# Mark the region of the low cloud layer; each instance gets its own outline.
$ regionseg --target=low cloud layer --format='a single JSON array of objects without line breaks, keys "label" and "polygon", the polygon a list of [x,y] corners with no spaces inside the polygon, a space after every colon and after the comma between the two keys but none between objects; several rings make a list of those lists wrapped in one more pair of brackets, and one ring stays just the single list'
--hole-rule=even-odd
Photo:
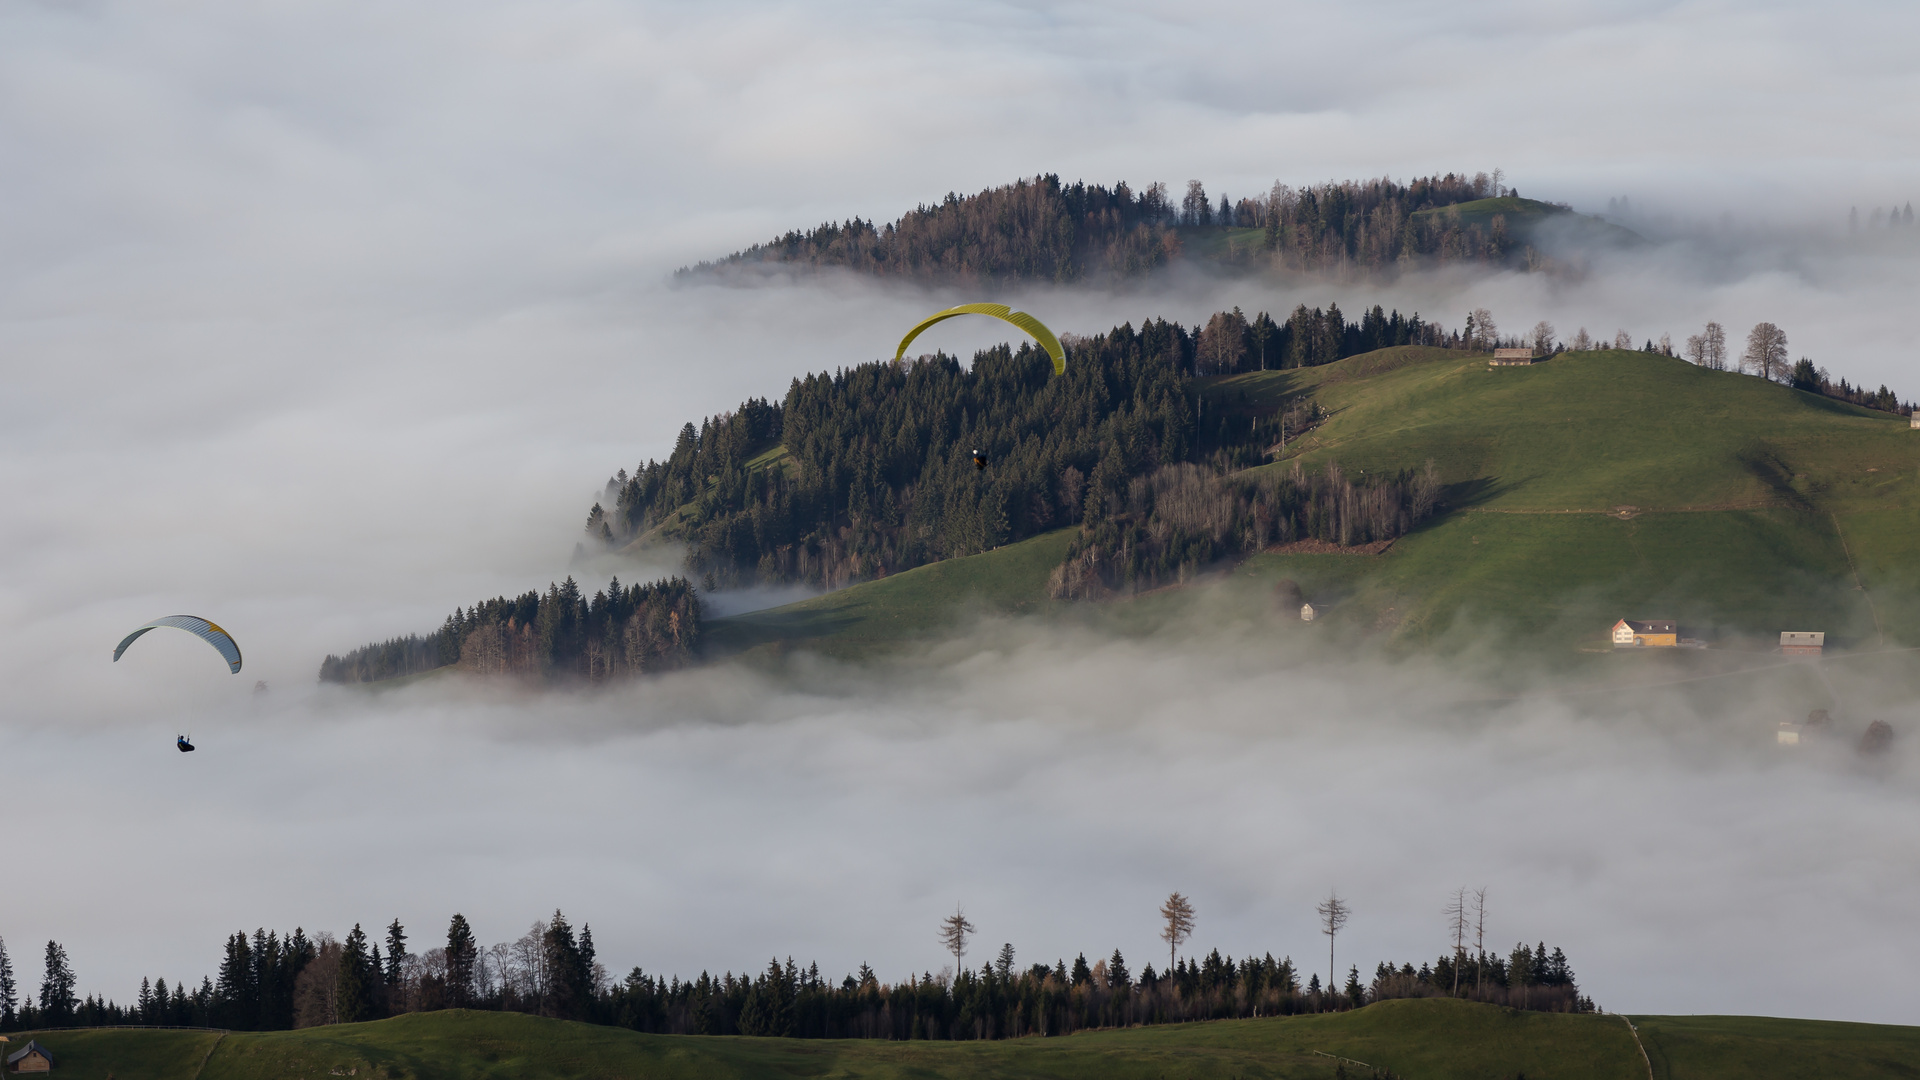
[{"label": "low cloud layer", "polygon": [[[1539,320],[1642,339],[1769,319],[1833,373],[1919,395],[1903,365],[1916,260],[1900,240],[1844,234],[1844,209],[1906,201],[1914,167],[1904,10],[1647,5],[1518,13],[1494,3],[1432,21],[1421,9],[731,7],[482,5],[185,9],[101,3],[12,5],[0,20],[0,286],[0,683],[12,856],[55,872],[12,883],[1,929],[32,984],[37,942],[65,942],[87,990],[129,999],[141,974],[199,978],[231,929],[404,921],[425,941],[461,909],[494,941],[558,906],[593,924],[607,962],[670,971],[759,966],[771,952],[895,975],[940,964],[931,926],[955,901],[1028,960],[1116,947],[1153,959],[1152,906],[1175,887],[1195,895],[1206,946],[1319,956],[1311,901],[1335,885],[1356,903],[1340,966],[1437,953],[1441,899],[1456,885],[1489,885],[1498,939],[1560,942],[1606,1007],[1903,1018],[1913,1002],[1891,963],[1915,944],[1895,905],[1915,885],[1909,759],[1866,777],[1843,754],[1778,757],[1765,742],[1778,709],[1755,699],[1444,707],[1467,692],[1416,662],[1324,658],[1261,635],[1141,642],[995,626],[909,663],[762,674],[709,669],[587,697],[439,685],[371,697],[312,685],[322,654],[434,625],[454,606],[563,576],[587,510],[609,472],[667,452],[681,422],[786,388],[792,376],[886,356],[899,327],[963,292],[885,289],[837,278],[750,288],[667,287],[670,268],[828,217],[877,216],[1041,170],[1098,180],[1205,179],[1216,196],[1329,178],[1501,165],[1526,194],[1587,206],[1628,193],[1662,245],[1595,263],[1583,278],[1446,271],[1376,284],[1173,279],[1148,292],[1012,291],[1058,329],[1092,333],[1124,320],[1376,301],[1453,323],[1483,305],[1511,332]],[[107,656],[132,625],[177,610],[213,616],[242,639],[248,666],[236,679],[186,635],[150,634],[117,666]],[[921,340],[961,354],[1002,337],[954,322]],[[178,756],[171,736],[190,728],[204,750]]]},{"label": "low cloud layer", "polygon": [[[11,802],[36,809],[14,846],[23,865],[61,865],[62,877],[17,882],[7,931],[18,953],[51,936],[67,943],[87,985],[125,996],[141,974],[199,977],[224,932],[261,923],[335,930],[399,918],[426,944],[459,909],[491,940],[509,940],[555,905],[592,924],[605,962],[663,972],[750,968],[790,953],[835,975],[868,961],[893,978],[942,965],[933,925],[958,901],[982,929],[982,954],[1007,940],[1030,962],[1121,948],[1137,964],[1161,956],[1153,908],[1173,888],[1191,894],[1201,913],[1197,947],[1290,954],[1309,968],[1326,964],[1312,904],[1337,887],[1358,913],[1339,943],[1339,966],[1436,956],[1447,946],[1440,905],[1456,885],[1489,887],[1492,944],[1544,939],[1567,948],[1588,991],[1610,1009],[1786,1013],[1895,1021],[1909,1008],[1899,960],[1918,944],[1902,899],[1920,885],[1910,821],[1919,777],[1908,747],[1869,770],[1845,744],[1775,747],[1776,714],[1826,702],[1801,679],[1745,679],[1690,698],[1664,693],[1499,702],[1435,664],[1332,652],[1297,622],[1218,621],[1207,635],[1121,640],[1074,627],[992,623],[944,644],[864,668],[802,658],[780,673],[711,668],[585,695],[443,681],[387,694],[291,684],[258,699],[209,675],[138,715],[10,730]],[[158,649],[111,680],[142,683],[198,657]],[[194,726],[203,751],[181,759],[166,744],[177,726]],[[1889,712],[1857,694],[1848,726]]]}]

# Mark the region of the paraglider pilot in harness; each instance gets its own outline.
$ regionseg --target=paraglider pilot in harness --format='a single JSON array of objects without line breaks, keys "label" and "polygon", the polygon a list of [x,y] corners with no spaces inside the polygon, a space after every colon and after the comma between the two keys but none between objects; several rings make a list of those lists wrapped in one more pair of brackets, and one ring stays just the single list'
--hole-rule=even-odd
[{"label": "paraglider pilot in harness", "polygon": [[179,735],[176,741],[177,749],[181,752],[192,752],[196,749],[192,744],[188,737],[184,735]]}]

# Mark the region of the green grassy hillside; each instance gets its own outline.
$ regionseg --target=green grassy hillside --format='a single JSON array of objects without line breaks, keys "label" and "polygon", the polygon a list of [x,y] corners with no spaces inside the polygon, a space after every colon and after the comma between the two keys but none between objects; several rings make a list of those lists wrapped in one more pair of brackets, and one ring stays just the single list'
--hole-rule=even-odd
[{"label": "green grassy hillside", "polygon": [[965,1043],[791,1040],[650,1035],[513,1014],[453,1011],[290,1032],[226,1034],[115,1029],[36,1033],[56,1058],[56,1075],[82,1080],[270,1080],[337,1077],[386,1078],[685,1078],[795,1076],[862,1078],[1001,1078],[1332,1077],[1342,1058],[1417,1080],[1461,1080],[1525,1076],[1585,1080],[1640,1080],[1650,1058],[1658,1078],[1911,1077],[1920,1054],[1920,1028],[1739,1017],[1636,1017],[1647,1060],[1620,1016],[1523,1013],[1451,1000],[1387,1001],[1351,1013],[1086,1032],[1062,1038]]},{"label": "green grassy hillside", "polygon": [[828,652],[859,653],[890,642],[913,639],[950,626],[971,614],[1027,614],[1044,606],[1048,577],[1064,558],[1075,530],[1059,529],[974,556],[933,563],[772,610],[712,620],[708,623],[708,649],[726,655],[762,646],[805,645]]},{"label": "green grassy hillside", "polygon": [[1422,639],[1445,632],[1464,617],[1567,644],[1599,641],[1600,625],[1618,617],[1673,617],[1721,639],[1745,636],[1758,645],[1780,629],[1821,629],[1854,644],[1920,640],[1920,623],[1911,614],[1920,539],[1920,442],[1902,417],[1861,409],[1733,373],[1708,371],[1668,357],[1622,350],[1569,354],[1526,368],[1491,368],[1479,357],[1409,347],[1320,367],[1222,379],[1209,390],[1222,405],[1259,408],[1306,393],[1332,415],[1267,469],[1338,464],[1350,471],[1399,470],[1434,460],[1447,487],[1449,510],[1380,557],[1259,555],[1244,568],[1256,577],[1290,577],[1353,595],[1353,615]]},{"label": "green grassy hillside", "polygon": [[[1765,649],[1781,629],[1824,629],[1838,647],[1920,644],[1920,438],[1903,417],[1862,409],[1733,373],[1708,371],[1669,357],[1623,350],[1564,354],[1529,368],[1491,368],[1483,355],[1401,346],[1325,365],[1212,379],[1205,390],[1212,408],[1263,412],[1308,395],[1330,415],[1263,469],[1342,467],[1352,473],[1413,469],[1433,460],[1446,486],[1446,510],[1381,555],[1266,553],[1250,558],[1225,578],[1226,587],[1262,596],[1282,577],[1300,582],[1311,599],[1334,601],[1329,623],[1414,644],[1503,638],[1558,652],[1604,646],[1604,629],[1619,617],[1674,617],[1723,646]],[[995,611],[1044,611],[1046,577],[1071,537],[1063,530],[969,559],[930,566],[778,610],[716,621],[714,638],[728,649],[791,639],[871,645],[945,625],[955,605],[970,603]]]},{"label": "green grassy hillside", "polygon": [[1623,246],[1643,243],[1643,238],[1630,230],[1595,217],[1576,213],[1562,206],[1514,196],[1500,196],[1416,211],[1411,217],[1424,220],[1457,219],[1460,224],[1490,228],[1494,216],[1504,217],[1510,235],[1523,241],[1533,239],[1541,226],[1550,224],[1558,238],[1582,246]]}]

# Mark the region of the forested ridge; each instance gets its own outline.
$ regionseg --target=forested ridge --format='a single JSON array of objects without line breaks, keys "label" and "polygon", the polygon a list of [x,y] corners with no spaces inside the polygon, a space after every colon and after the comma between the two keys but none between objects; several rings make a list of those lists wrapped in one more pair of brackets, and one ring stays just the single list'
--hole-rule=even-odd
[{"label": "forested ridge", "polygon": [[245,1031],[287,1030],[453,1008],[515,1011],[657,1033],[835,1038],[965,1040],[1064,1035],[1082,1029],[1348,1010],[1381,1000],[1414,997],[1455,997],[1543,1011],[1590,1012],[1563,949],[1519,944],[1507,955],[1464,945],[1421,965],[1378,963],[1370,980],[1353,964],[1337,986],[1283,956],[1184,955],[1158,972],[1151,963],[1135,971],[1118,948],[1105,958],[1018,965],[1010,943],[979,968],[925,972],[886,983],[866,964],[836,981],[810,966],[774,959],[759,973],[662,977],[636,967],[616,978],[599,962],[590,925],[576,928],[557,910],[516,940],[483,947],[465,917],[453,915],[443,943],[420,950],[396,917],[378,937],[356,926],[341,940],[328,933],[235,932],[224,943],[216,975],[198,980],[143,977],[137,999],[125,1004],[78,991],[76,973],[63,945],[49,940],[37,993],[15,971],[0,940],[0,1031],[115,1025],[193,1026]]},{"label": "forested ridge", "polygon": [[[980,351],[969,369],[943,354],[908,365],[874,363],[795,379],[779,405],[761,399],[682,428],[671,456],[614,475],[586,520],[589,535],[615,547],[657,530],[687,542],[689,568],[712,588],[759,582],[804,582],[830,588],[992,548],[1060,526],[1086,525],[1095,543],[1130,543],[1129,527],[1148,528],[1155,514],[1180,509],[1174,491],[1192,494],[1201,474],[1219,475],[1262,462],[1284,431],[1295,436],[1318,419],[1310,400],[1268,411],[1209,408],[1194,380],[1204,375],[1325,363],[1359,352],[1402,344],[1464,345],[1460,334],[1375,306],[1354,324],[1333,305],[1326,310],[1299,308],[1284,322],[1224,311],[1194,329],[1160,319],[1090,337],[1067,337],[1067,373],[1055,377],[1046,354],[1029,344]],[[1204,544],[1159,545],[1149,557],[1121,557],[1107,587],[1166,579],[1233,552],[1292,539],[1391,539],[1415,521],[1404,477],[1330,483],[1294,476],[1250,498],[1250,514]],[[1384,498],[1396,502],[1391,512],[1366,516],[1344,510]],[[1197,524],[1183,517],[1178,528],[1196,537]],[[976,469],[975,450],[990,463]]]},{"label": "forested ridge", "polygon": [[[757,265],[780,265],[808,269],[838,268],[864,274],[919,280],[1033,280],[1066,283],[1089,279],[1138,277],[1175,261],[1196,242],[1212,259],[1259,267],[1315,270],[1349,266],[1378,271],[1405,262],[1504,262],[1523,253],[1520,224],[1495,213],[1483,221],[1423,213],[1494,197],[1515,197],[1496,173],[1430,175],[1401,184],[1388,178],[1293,187],[1278,183],[1260,197],[1213,200],[1196,179],[1176,201],[1159,181],[1136,190],[1128,185],[1066,184],[1052,173],[919,207],[886,224],[855,218],[781,236],[712,262],[681,270],[682,276]],[[1246,242],[1220,250],[1220,232],[1253,229]],[[1528,204],[1535,211],[1558,211],[1548,204]]]},{"label": "forested ridge", "polygon": [[617,577],[589,598],[570,576],[562,583],[550,584],[544,595],[535,589],[514,598],[497,597],[451,613],[438,630],[424,636],[415,634],[361,647],[343,656],[327,655],[320,668],[321,682],[370,682],[456,665],[475,673],[597,681],[618,675],[668,670],[691,663],[699,647],[702,613],[698,595],[686,580],[676,577],[645,585],[622,586]]}]

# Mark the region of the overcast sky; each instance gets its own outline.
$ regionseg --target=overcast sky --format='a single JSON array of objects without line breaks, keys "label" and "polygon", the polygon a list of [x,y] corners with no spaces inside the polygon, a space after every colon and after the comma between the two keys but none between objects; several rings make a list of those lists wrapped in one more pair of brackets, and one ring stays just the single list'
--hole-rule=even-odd
[{"label": "overcast sky", "polygon": [[[454,606],[563,576],[587,508],[612,470],[666,452],[681,422],[784,388],[793,374],[878,358],[912,317],[957,297],[836,282],[668,289],[672,268],[829,218],[878,217],[1039,171],[1102,182],[1203,179],[1216,197],[1329,179],[1501,168],[1522,193],[1597,211],[1624,195],[1659,246],[1580,279],[1422,274],[1388,284],[1170,281],[1158,294],[1017,292],[1060,330],[1097,331],[1123,319],[1377,300],[1451,323],[1484,304],[1512,331],[1538,320],[1647,338],[1769,319],[1834,373],[1920,396],[1910,357],[1913,249],[1845,222],[1920,193],[1912,8],[1858,4],[975,4],[46,3],[0,6],[0,734],[10,866],[0,930],[33,991],[46,939],[67,944],[85,991],[130,998],[142,974],[198,980],[230,930],[406,922],[426,942],[460,909],[494,942],[559,906],[593,926],[606,963],[691,974],[792,954],[837,974],[869,961],[889,978],[940,965],[932,926],[957,901],[1028,960],[1123,949],[1137,963],[1157,956],[1151,909],[1175,887],[1197,897],[1200,946],[1319,956],[1311,902],[1337,886],[1357,907],[1339,965],[1438,954],[1447,891],[1488,884],[1500,938],[1562,943],[1600,1004],[1620,1010],[1755,1011],[1910,1021],[1920,1000],[1895,961],[1920,944],[1903,906],[1920,879],[1911,768],[1872,779],[1814,754],[1786,764],[1754,747],[1781,707],[1512,708],[1465,726],[1429,708],[1434,672],[1325,664],[1234,630],[1153,658],[1089,635],[1007,652],[1004,627],[911,662],[776,681],[703,671],[584,699],[441,690],[367,698],[312,686],[321,655],[436,624]],[[185,635],[152,634],[116,666],[109,650],[132,625],[175,610],[211,616],[241,636],[248,666],[236,679]],[[952,323],[923,341],[961,351],[998,337]],[[182,727],[204,750],[173,753]]]}]

